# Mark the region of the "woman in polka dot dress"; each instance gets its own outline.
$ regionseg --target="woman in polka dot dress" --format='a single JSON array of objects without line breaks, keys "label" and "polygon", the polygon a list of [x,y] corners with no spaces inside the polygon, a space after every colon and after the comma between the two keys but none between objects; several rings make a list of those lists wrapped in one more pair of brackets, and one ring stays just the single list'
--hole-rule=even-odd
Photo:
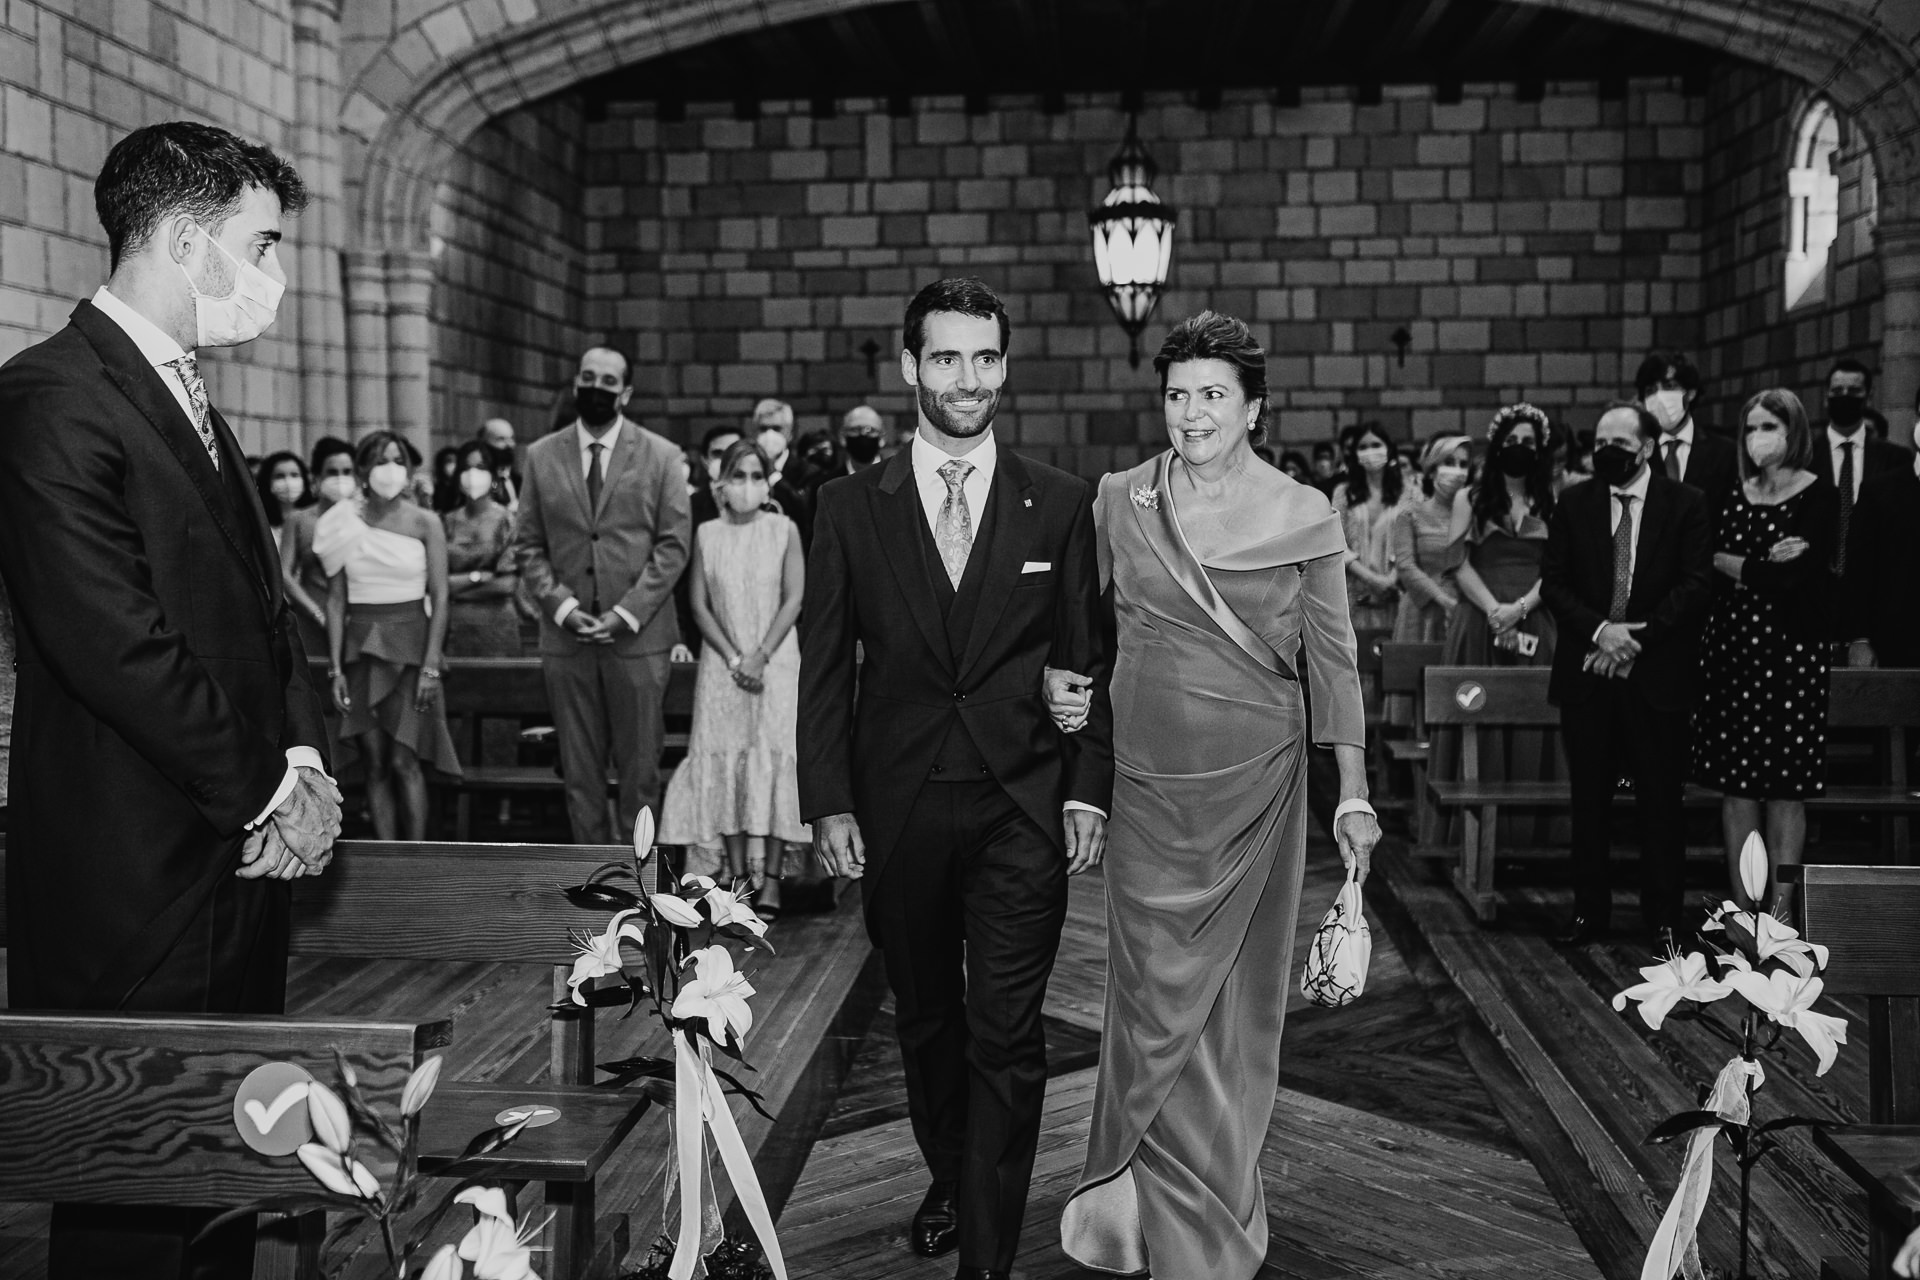
[{"label": "woman in polka dot dress", "polygon": [[[1738,873],[1738,856],[1749,834],[1760,829],[1775,864],[1799,864],[1806,840],[1805,798],[1823,794],[1829,676],[1826,630],[1838,510],[1835,488],[1808,469],[1814,447],[1804,407],[1791,391],[1770,388],[1749,399],[1742,413],[1738,487],[1724,495],[1712,495],[1720,505],[1715,537],[1716,596],[1704,632],[1701,667],[1705,686],[1695,712],[1692,779],[1723,792],[1722,817],[1732,891],[1742,907],[1749,906]],[[1790,906],[1790,891],[1782,887],[1776,910]]]}]

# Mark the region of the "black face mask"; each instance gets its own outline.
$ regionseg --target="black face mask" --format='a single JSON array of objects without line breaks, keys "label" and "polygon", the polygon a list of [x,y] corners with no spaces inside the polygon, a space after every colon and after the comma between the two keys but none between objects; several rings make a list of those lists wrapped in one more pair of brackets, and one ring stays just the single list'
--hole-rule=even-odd
[{"label": "black face mask", "polygon": [[842,446],[850,459],[859,464],[869,464],[877,458],[881,447],[881,437],[869,435],[849,435],[843,439]]},{"label": "black face mask", "polygon": [[601,427],[612,422],[618,413],[616,392],[603,388],[588,386],[576,386],[574,390],[574,402],[577,415],[582,423],[591,428]]},{"label": "black face mask", "polygon": [[1640,459],[1636,450],[1610,444],[1596,447],[1592,456],[1593,474],[1601,481],[1611,486],[1621,486],[1634,476],[1640,465]]},{"label": "black face mask", "polygon": [[1849,395],[1829,395],[1828,410],[1832,424],[1848,433],[1864,419],[1866,406],[1864,397]]},{"label": "black face mask", "polygon": [[1534,446],[1526,444],[1511,444],[1502,448],[1498,456],[1498,468],[1505,476],[1518,478],[1530,475],[1536,467],[1538,455]]}]

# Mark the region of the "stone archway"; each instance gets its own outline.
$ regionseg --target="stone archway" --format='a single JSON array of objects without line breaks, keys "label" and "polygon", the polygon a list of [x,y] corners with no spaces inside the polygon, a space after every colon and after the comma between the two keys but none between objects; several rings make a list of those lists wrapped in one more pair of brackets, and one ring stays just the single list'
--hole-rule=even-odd
[{"label": "stone archway", "polygon": [[[428,418],[428,307],[433,275],[428,252],[428,222],[438,182],[450,158],[486,120],[623,65],[740,32],[875,5],[884,0],[449,0],[424,6],[369,0],[367,7],[388,14],[404,7],[418,14],[361,58],[341,89],[341,175],[347,237],[347,305],[355,425],[390,424],[425,438]],[[1920,13],[1863,0],[1519,0],[1685,39],[1797,77],[1820,89],[1862,126],[1871,140],[1880,182],[1879,243],[1883,278],[1882,383],[1899,424],[1920,386]],[[370,41],[343,41],[362,50]]]}]

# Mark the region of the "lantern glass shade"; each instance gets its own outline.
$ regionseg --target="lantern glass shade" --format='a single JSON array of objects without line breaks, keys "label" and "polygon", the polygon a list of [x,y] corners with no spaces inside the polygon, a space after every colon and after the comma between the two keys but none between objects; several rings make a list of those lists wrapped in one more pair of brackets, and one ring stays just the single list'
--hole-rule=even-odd
[{"label": "lantern glass shade", "polygon": [[1170,267],[1176,212],[1151,191],[1155,168],[1130,123],[1127,140],[1108,168],[1112,189],[1089,216],[1096,270],[1114,315],[1129,337],[1132,363],[1138,365],[1138,337],[1155,308],[1166,283]]}]

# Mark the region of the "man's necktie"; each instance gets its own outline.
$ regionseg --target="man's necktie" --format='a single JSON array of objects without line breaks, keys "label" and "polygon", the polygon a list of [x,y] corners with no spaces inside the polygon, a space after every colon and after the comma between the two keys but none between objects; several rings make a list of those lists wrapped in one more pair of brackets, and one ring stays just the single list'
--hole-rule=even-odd
[{"label": "man's necktie", "polygon": [[603,488],[604,479],[603,466],[604,445],[598,442],[589,444],[590,463],[587,475],[587,488],[591,510],[597,512]]},{"label": "man's necktie", "polygon": [[973,539],[970,514],[963,490],[964,482],[975,469],[971,463],[955,459],[937,468],[948,489],[937,517],[935,535],[938,552],[953,586],[957,590],[966,567]]},{"label": "man's necktie", "polygon": [[1842,459],[1838,476],[1839,508],[1837,527],[1837,541],[1833,565],[1835,573],[1843,574],[1846,568],[1847,546],[1851,516],[1855,501],[1855,470],[1852,450],[1854,442],[1849,440],[1841,443]]},{"label": "man's necktie", "polygon": [[1634,500],[1633,494],[1618,493],[1614,495],[1620,503],[1620,515],[1614,534],[1614,571],[1612,595],[1608,615],[1609,622],[1624,621],[1632,584],[1632,532],[1631,505]]},{"label": "man's necktie", "polygon": [[1665,474],[1668,479],[1679,482],[1682,478],[1681,466],[1678,456],[1679,442],[1677,438],[1669,438],[1665,443],[1665,457],[1664,464]]},{"label": "man's necktie", "polygon": [[179,376],[188,396],[195,428],[216,470],[221,470],[217,444],[210,420],[210,405],[204,381],[198,368],[196,356],[191,352],[167,363]]}]

